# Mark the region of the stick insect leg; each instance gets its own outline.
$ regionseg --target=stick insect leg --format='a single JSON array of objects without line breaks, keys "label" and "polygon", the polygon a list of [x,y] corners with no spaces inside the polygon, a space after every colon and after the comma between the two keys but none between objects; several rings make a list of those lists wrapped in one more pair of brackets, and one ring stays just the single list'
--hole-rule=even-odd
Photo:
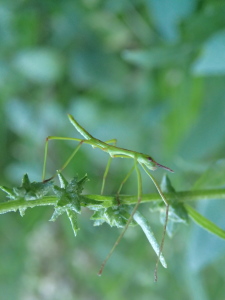
[{"label": "stick insect leg", "polygon": [[138,191],[138,200],[126,224],[126,225],[118,238],[107,256],[105,260],[104,260],[98,273],[99,277],[101,275],[106,264],[108,260],[111,256],[116,247],[119,243],[123,237],[128,228],[129,225],[132,220],[135,213],[141,201],[142,197],[142,183],[141,174],[137,164],[137,162],[135,159],[135,164],[133,168],[137,169],[136,170],[137,175]]},{"label": "stick insect leg", "polygon": [[69,163],[75,155],[81,146],[83,144],[81,143],[88,142],[85,140],[74,138],[60,137],[50,136],[46,138],[45,146],[44,159],[43,169],[42,178],[43,181],[47,181],[50,180],[56,176],[56,174],[54,175],[49,179],[45,180],[46,170],[46,166],[48,150],[48,144],[49,140],[67,140],[78,141],[79,143],[78,145],[70,156],[59,170],[60,171],[62,171]]},{"label": "stick insect leg", "polygon": [[123,186],[130,176],[134,170],[135,168],[135,164],[128,173],[121,183],[117,192],[118,197],[121,191]]},{"label": "stick insect leg", "polygon": [[145,166],[146,165],[141,164],[144,170],[151,179],[159,193],[166,206],[166,210],[165,221],[163,231],[162,241],[161,242],[159,251],[158,256],[156,263],[154,274],[155,280],[155,282],[157,282],[158,276],[158,266],[161,254],[163,249],[165,237],[168,220],[169,209],[169,205],[168,201],[165,197],[160,187],[153,176],[151,174],[147,169]]},{"label": "stick insect leg", "polygon": [[[135,165],[132,166],[132,167],[121,183],[117,192],[117,198],[118,204],[120,204],[119,201],[119,195],[121,191],[123,186],[130,176],[134,170],[135,169]],[[115,155],[112,157],[118,157],[123,158],[121,157],[125,158],[129,158],[128,156],[124,155]]]},{"label": "stick insect leg", "polygon": [[[108,174],[109,169],[112,161],[112,157],[110,156],[107,163],[105,171],[103,177],[102,185],[101,190],[101,195],[103,194],[105,185],[106,178]],[[116,139],[112,139],[105,142],[105,143],[114,145],[115,147],[117,142],[117,140]]]},{"label": "stick insect leg", "polygon": [[116,196],[118,204],[120,204],[119,195],[121,191],[123,186],[130,176],[134,170],[135,169],[135,165],[133,166],[132,167],[126,176],[121,183],[117,192],[117,196]]}]

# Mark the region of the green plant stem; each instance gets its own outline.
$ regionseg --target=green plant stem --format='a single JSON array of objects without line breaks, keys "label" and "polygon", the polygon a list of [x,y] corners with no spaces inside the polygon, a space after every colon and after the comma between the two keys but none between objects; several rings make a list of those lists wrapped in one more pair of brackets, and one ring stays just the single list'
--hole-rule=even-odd
[{"label": "green plant stem", "polygon": [[34,207],[39,206],[56,205],[58,200],[58,198],[54,196],[45,196],[45,197],[35,200],[26,201],[23,199],[12,201],[4,202],[0,203],[0,214],[3,214],[11,211],[15,211],[19,209],[33,208]]},{"label": "green plant stem", "polygon": [[[181,202],[185,202],[201,200],[225,199],[225,189],[210,189],[208,190],[184,191],[173,193],[165,193],[166,198],[170,201],[176,197],[177,200]],[[26,201],[23,199],[12,201],[4,202],[0,203],[0,214],[1,214],[20,209],[32,208],[36,206],[44,206],[51,205],[55,206],[57,204],[58,198],[54,196],[46,196],[37,200],[32,200]],[[114,206],[117,205],[118,201],[117,195],[113,196],[95,195],[83,195],[82,197],[81,206],[92,206],[101,204],[106,207]],[[120,195],[120,203],[128,205],[135,204],[137,201],[137,196],[124,195]],[[154,193],[152,194],[146,194],[142,195],[142,203],[153,201],[161,201],[161,198],[159,194]]]},{"label": "green plant stem", "polygon": [[[185,202],[201,200],[225,199],[225,189],[210,189],[208,190],[184,191],[173,193],[164,193],[165,197],[169,200],[168,201],[172,200],[176,197],[177,201],[180,202]],[[84,195],[84,197],[97,201],[101,201],[110,203],[110,202],[114,203],[115,198],[114,196],[94,195]],[[154,193],[150,194],[143,194],[141,203],[144,203],[152,201],[162,201],[161,196],[157,193]],[[128,204],[126,205],[135,204],[137,201],[137,197],[136,195],[132,196],[128,195],[120,195],[120,203],[123,204]],[[112,204],[110,205],[114,205],[116,204]]]}]

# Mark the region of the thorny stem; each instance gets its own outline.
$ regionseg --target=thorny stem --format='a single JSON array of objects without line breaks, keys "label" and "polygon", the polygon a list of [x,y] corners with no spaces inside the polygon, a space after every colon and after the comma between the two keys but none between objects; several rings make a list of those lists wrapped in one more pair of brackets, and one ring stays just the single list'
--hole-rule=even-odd
[{"label": "thorny stem", "polygon": [[[165,196],[168,201],[173,200],[175,195],[179,202],[185,202],[201,200],[225,199],[225,189],[211,189],[207,190],[184,191],[173,193],[165,193]],[[23,199],[12,201],[4,202],[0,202],[0,214],[6,213],[11,211],[15,211],[19,209],[28,208],[32,208],[36,206],[44,206],[51,205],[55,206],[57,204],[58,198],[54,196],[45,196],[45,197],[35,200],[26,201]],[[96,201],[96,205],[99,205],[99,202],[102,202],[102,205],[108,207],[115,206],[116,200],[116,196],[88,195],[83,195],[83,200],[80,206],[87,206],[85,203],[85,199]],[[120,204],[131,205],[137,203],[137,196],[125,195],[120,195]],[[154,193],[152,194],[143,194],[141,203],[144,203],[152,201],[161,201],[161,198],[159,194]]]}]

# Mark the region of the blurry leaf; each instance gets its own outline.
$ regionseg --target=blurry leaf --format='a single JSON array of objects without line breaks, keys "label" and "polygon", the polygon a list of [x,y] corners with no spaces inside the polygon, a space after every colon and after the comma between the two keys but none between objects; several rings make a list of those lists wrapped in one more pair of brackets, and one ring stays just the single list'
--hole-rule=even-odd
[{"label": "blurry leaf", "polygon": [[201,188],[207,189],[219,187],[224,187],[225,185],[225,175],[224,177],[225,171],[225,159],[221,159],[212,164],[200,177],[195,183],[192,189],[192,190],[203,189]]},{"label": "blurry leaf", "polygon": [[176,41],[179,37],[179,30],[178,26],[180,21],[184,18],[188,16],[194,9],[197,4],[197,0],[185,0],[181,1],[177,0],[163,0],[159,1],[155,0],[146,0],[146,3],[149,9],[149,12],[155,22],[157,28],[168,41]]},{"label": "blurry leaf", "polygon": [[225,91],[224,80],[223,78],[214,81],[210,78],[205,85],[205,99],[197,120],[193,123],[192,127],[188,133],[186,137],[184,135],[180,148],[179,152],[181,157],[183,157],[191,163],[193,164],[197,161],[202,160],[207,156],[212,156],[214,151],[218,152],[221,146],[221,152],[224,147],[224,138],[225,134],[224,117],[225,106],[224,95]]},{"label": "blurry leaf", "polygon": [[24,50],[18,53],[15,58],[14,63],[16,68],[25,76],[32,81],[43,84],[45,83],[49,84],[54,82],[61,76],[62,66],[62,60],[60,56],[53,50],[41,48],[32,49]]},{"label": "blurry leaf", "polygon": [[225,74],[225,31],[224,31],[217,33],[212,37],[203,45],[203,49],[202,54],[198,60],[193,64],[192,69],[194,74],[199,75],[214,75]]},{"label": "blurry leaf", "polygon": [[184,35],[185,39],[191,42],[191,43],[200,44],[212,36],[217,32],[224,29],[225,23],[225,17],[224,19],[225,11],[225,5],[224,1],[205,1],[205,3],[200,10],[198,10],[187,19],[183,21],[183,27]]},{"label": "blurry leaf", "polygon": [[124,59],[129,62],[140,67],[150,69],[155,68],[159,68],[178,65],[182,63],[187,60],[193,50],[190,46],[186,45],[179,46],[179,45],[174,46],[166,45],[162,46],[164,47],[155,47],[149,50],[127,50],[122,53]]},{"label": "blurry leaf", "polygon": [[1,41],[1,45],[7,47],[12,47],[13,40],[14,36],[14,32],[12,29],[11,24],[13,16],[12,13],[11,9],[5,5],[6,3],[3,4],[3,1],[0,6],[0,31]]},{"label": "blurry leaf", "polygon": [[205,229],[210,232],[214,234],[223,239],[225,239],[225,230],[224,230],[220,228],[215,224],[197,212],[197,211],[187,204],[185,204],[185,207],[189,215],[197,224]]},{"label": "blurry leaf", "polygon": [[108,80],[110,79],[112,74],[111,75],[105,65],[106,60],[110,66],[112,57],[108,54],[103,51],[92,46],[94,49],[88,48],[82,49],[81,51],[77,51],[71,60],[70,69],[70,73],[72,81],[78,83],[82,87],[89,86],[97,83],[101,84],[106,81],[106,84],[109,84]]},{"label": "blurry leaf", "polygon": [[[225,250],[225,244],[224,239],[219,238],[217,235],[211,233],[203,227],[197,226],[193,224],[189,242],[188,256],[189,266],[191,270],[198,271],[207,266],[211,264],[220,257],[224,256]],[[224,227],[224,216],[223,212],[225,208],[225,200],[214,200],[208,200],[202,201],[197,204],[197,209],[201,214],[217,224],[217,226]],[[219,232],[221,232],[223,237],[223,232],[219,227]],[[195,214],[195,212],[192,213]]]}]

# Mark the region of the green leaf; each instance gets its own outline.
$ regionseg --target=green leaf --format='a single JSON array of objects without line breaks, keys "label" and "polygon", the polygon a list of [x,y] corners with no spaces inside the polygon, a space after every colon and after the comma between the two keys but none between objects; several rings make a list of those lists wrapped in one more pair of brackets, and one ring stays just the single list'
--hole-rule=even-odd
[{"label": "green leaf", "polygon": [[[137,223],[142,229],[146,236],[153,249],[158,256],[160,249],[160,247],[156,239],[148,221],[146,219],[139,211],[136,211],[133,217],[134,219]],[[167,265],[165,259],[161,253],[160,257],[160,261],[163,267],[167,269]]]},{"label": "green leaf", "polygon": [[171,183],[170,179],[169,179],[168,175],[164,175],[161,182],[160,186],[162,191],[164,192],[162,193],[175,193],[175,190]]},{"label": "green leaf", "polygon": [[[130,216],[130,214],[127,207],[122,205],[119,206],[106,208],[97,209],[99,210],[95,211],[91,218],[91,220],[95,220],[94,225],[94,226],[98,226],[103,224],[104,222],[108,223],[111,227],[115,226],[118,228],[124,227],[126,224]],[[136,222],[132,221],[130,225],[136,225]]]},{"label": "green leaf", "polygon": [[[171,205],[170,204],[169,210],[168,221],[166,230],[169,237],[175,236],[174,235],[180,226],[180,223],[187,224],[189,221],[188,214],[185,208],[183,203],[179,203]],[[164,209],[160,211],[160,220],[161,224],[165,225],[166,210]]]},{"label": "green leaf", "polygon": [[208,76],[217,75],[221,75],[225,74],[225,65],[222,63],[225,59],[225,53],[224,49],[225,39],[225,32],[224,30],[220,32],[218,32],[212,36],[210,38],[203,46],[203,48],[202,55],[197,59],[192,68],[193,73],[196,75],[204,75]]},{"label": "green leaf", "polygon": [[71,209],[67,209],[67,211],[66,209],[67,215],[70,221],[75,237],[76,236],[78,231],[80,228],[78,226],[77,217],[77,213],[76,213],[72,210]]},{"label": "green leaf", "polygon": [[82,193],[84,184],[87,180],[87,175],[86,175],[81,179],[79,181],[77,176],[68,182],[63,176],[61,173],[58,173],[58,177],[60,182],[60,187],[54,185],[53,190],[56,195],[59,199],[56,206],[53,214],[50,220],[51,221],[55,221],[58,217],[64,213],[66,213],[69,219],[73,229],[75,235],[75,237],[79,229],[77,221],[77,214],[81,214],[81,210],[80,201],[83,200],[80,194]]},{"label": "green leaf", "polygon": [[161,47],[159,46],[154,48],[150,50],[125,50],[122,54],[123,57],[126,61],[144,69],[151,69],[155,68],[158,69],[163,67],[174,66],[175,66],[182,63],[182,61],[186,60],[192,50],[191,47],[187,47],[187,45],[183,46],[174,46],[168,45],[170,46],[165,46]]},{"label": "green leaf", "polygon": [[56,221],[56,219],[66,211],[64,208],[55,207],[55,209],[52,216],[51,217],[49,221],[53,221],[52,222]]},{"label": "green leaf", "polygon": [[65,189],[68,184],[67,180],[65,178],[61,173],[57,171],[58,178],[60,183],[61,188],[64,188]]},{"label": "green leaf", "polygon": [[187,204],[185,204],[185,207],[190,217],[199,225],[208,231],[214,234],[223,239],[225,239],[225,230],[224,230],[220,228],[215,224],[206,218],[204,217],[200,214],[193,208]]},{"label": "green leaf", "polygon": [[[188,215],[183,203],[178,201],[180,200],[179,199],[174,188],[171,183],[170,178],[166,175],[164,175],[161,183],[160,186],[163,193],[173,193],[173,197],[170,201],[168,220],[167,227],[167,234],[171,237],[174,235],[178,228],[178,223],[188,223]],[[164,203],[163,202],[155,201],[151,206],[150,210],[156,212],[154,211],[159,211],[160,213],[160,221],[164,226],[165,222],[166,212],[166,207]]]},{"label": "green leaf", "polygon": [[192,13],[196,5],[196,0],[181,0],[183,1],[175,0],[169,0],[171,1],[163,0],[160,1],[156,0],[147,0],[146,3],[148,10],[154,21],[154,25],[161,34],[166,40],[174,42],[178,39],[180,34],[179,25],[180,21]]},{"label": "green leaf", "polygon": [[60,184],[61,187],[55,186],[53,188],[54,193],[56,194],[59,199],[58,203],[57,204],[58,207],[65,207],[65,211],[68,207],[69,208],[73,210],[77,213],[81,213],[80,200],[80,195],[83,189],[84,184],[87,180],[87,175],[86,175],[81,179],[79,181],[77,176],[72,179],[72,180],[68,182],[62,175],[62,174],[58,173]]},{"label": "green leaf", "polygon": [[7,197],[12,200],[16,200],[14,199],[16,198],[14,190],[10,188],[4,186],[0,186],[0,189],[7,194]]},{"label": "green leaf", "polygon": [[44,182],[30,182],[29,178],[27,174],[26,173],[23,177],[21,186],[19,187],[13,188],[13,189],[1,186],[0,188],[6,193],[7,193],[7,197],[11,200],[19,200],[24,199],[25,201],[36,200],[41,198],[45,196],[53,186],[53,182],[52,181]]}]

